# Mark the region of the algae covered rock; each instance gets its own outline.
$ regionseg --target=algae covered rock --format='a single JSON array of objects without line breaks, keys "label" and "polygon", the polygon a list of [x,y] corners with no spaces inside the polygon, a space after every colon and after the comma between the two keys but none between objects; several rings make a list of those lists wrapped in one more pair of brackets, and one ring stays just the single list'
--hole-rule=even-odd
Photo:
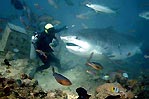
[{"label": "algae covered rock", "polygon": [[118,83],[106,83],[102,85],[99,86],[99,88],[98,86],[96,90],[97,94],[96,95],[97,99],[104,99],[108,97],[109,96],[119,96],[120,98],[118,99],[131,99],[135,96],[134,95],[131,91],[126,92],[128,91],[124,88]]}]

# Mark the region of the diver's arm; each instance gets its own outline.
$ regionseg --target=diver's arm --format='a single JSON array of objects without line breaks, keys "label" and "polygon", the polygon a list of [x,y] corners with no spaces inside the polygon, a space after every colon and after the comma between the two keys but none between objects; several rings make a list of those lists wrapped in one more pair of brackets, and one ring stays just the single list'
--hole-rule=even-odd
[{"label": "diver's arm", "polygon": [[56,30],[53,32],[57,33],[67,29],[69,28],[66,26],[64,26],[58,29],[54,29]]},{"label": "diver's arm", "polygon": [[48,44],[52,47],[57,47],[55,46],[59,45],[59,41],[55,36],[52,41],[52,43]]}]

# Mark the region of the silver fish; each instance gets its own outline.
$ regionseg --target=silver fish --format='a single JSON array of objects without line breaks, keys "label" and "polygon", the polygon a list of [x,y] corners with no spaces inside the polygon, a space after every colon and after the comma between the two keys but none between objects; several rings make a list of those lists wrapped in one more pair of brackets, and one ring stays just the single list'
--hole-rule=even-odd
[{"label": "silver fish", "polygon": [[147,20],[149,20],[149,11],[147,12],[143,12],[139,14],[139,17],[141,17]]},{"label": "silver fish", "polygon": [[96,11],[97,12],[110,13],[117,13],[115,11],[105,6],[104,6],[97,4],[86,4],[86,6]]}]

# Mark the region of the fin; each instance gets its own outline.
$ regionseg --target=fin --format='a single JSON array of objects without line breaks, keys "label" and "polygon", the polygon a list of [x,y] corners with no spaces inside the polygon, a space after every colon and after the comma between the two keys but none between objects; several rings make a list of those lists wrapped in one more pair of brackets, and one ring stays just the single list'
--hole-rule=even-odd
[{"label": "fin", "polygon": [[117,63],[109,58],[106,54],[102,54],[105,58],[106,59],[110,62],[114,64],[119,67],[123,67]]},{"label": "fin", "polygon": [[91,62],[90,61],[94,53],[93,51],[90,55],[90,56],[87,60],[87,62]]},{"label": "fin", "polygon": [[93,10],[98,14],[102,14],[102,12],[97,10]]},{"label": "fin", "polygon": [[118,14],[120,13],[120,8],[113,8],[113,9],[117,15]]},{"label": "fin", "polygon": [[52,67],[52,72],[55,73],[55,70],[53,66]]}]

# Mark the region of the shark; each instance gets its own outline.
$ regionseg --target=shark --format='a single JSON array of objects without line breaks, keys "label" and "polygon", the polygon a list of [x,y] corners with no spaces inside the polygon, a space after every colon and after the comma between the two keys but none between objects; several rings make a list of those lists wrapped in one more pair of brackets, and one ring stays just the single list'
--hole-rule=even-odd
[{"label": "shark", "polygon": [[65,43],[66,48],[69,52],[74,53],[74,54],[82,57],[86,57],[90,56],[91,53],[94,53],[94,57],[99,59],[105,57],[109,58],[110,59],[117,60],[126,59],[129,57],[133,56],[138,53],[141,53],[141,44],[142,44],[140,40],[136,39],[134,36],[122,33],[117,32],[116,30],[110,27],[106,27],[108,28],[101,28],[103,29],[95,28],[81,29],[72,34],[62,35],[60,36],[61,40]]}]

